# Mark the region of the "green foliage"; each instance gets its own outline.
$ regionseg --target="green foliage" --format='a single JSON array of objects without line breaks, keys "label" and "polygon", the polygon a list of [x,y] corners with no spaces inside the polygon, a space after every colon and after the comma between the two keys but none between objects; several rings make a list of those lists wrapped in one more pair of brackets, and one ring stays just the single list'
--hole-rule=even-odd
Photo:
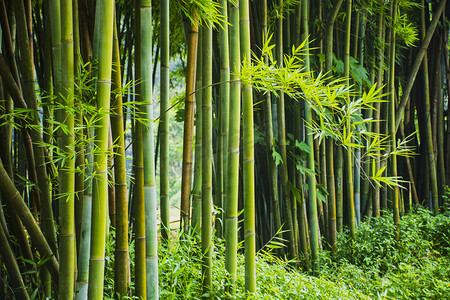
[{"label": "green foliage", "polygon": [[[224,262],[225,242],[215,239],[213,255],[213,284],[215,288],[210,295],[213,299],[245,299],[416,299],[442,299],[450,295],[450,213],[435,215],[428,210],[419,208],[402,218],[401,222],[402,232],[399,243],[394,240],[395,227],[390,213],[385,213],[381,218],[374,218],[362,223],[357,229],[355,239],[351,241],[348,232],[338,234],[338,250],[335,254],[325,251],[321,251],[322,269],[319,278],[308,275],[300,269],[296,269],[291,262],[273,255],[273,249],[284,247],[285,241],[277,236],[283,233],[282,229],[259,251],[256,262],[258,287],[256,293],[251,295],[245,294],[244,281],[244,256],[238,253],[238,268],[235,295],[231,296],[226,292],[227,278]],[[199,237],[188,234],[178,235],[167,248],[163,247],[159,248],[160,291],[161,299],[201,299],[201,281],[202,253]],[[105,282],[105,299],[113,299],[114,273],[113,251],[115,234],[112,228],[106,247]],[[131,295],[134,290],[134,239],[130,246],[131,278]]]},{"label": "green foliage", "polygon": [[[271,43],[272,34],[264,38],[261,56],[253,55],[253,59],[250,65],[243,63],[239,77],[242,83],[252,85],[255,89],[265,93],[273,93],[282,92],[295,101],[305,101],[309,103],[316,116],[308,126],[315,138],[322,142],[325,137],[333,139],[336,143],[348,149],[363,149],[361,165],[371,163],[374,158],[379,157],[383,160],[387,160],[393,154],[405,156],[409,156],[413,154],[412,150],[406,146],[408,139],[399,143],[400,148],[393,152],[386,153],[381,156],[376,150],[384,152],[388,149],[389,136],[372,132],[368,130],[370,123],[375,121],[371,118],[364,118],[366,111],[373,110],[376,103],[384,102],[387,95],[382,93],[383,88],[378,88],[374,85],[361,95],[355,92],[354,87],[345,85],[345,78],[334,78],[321,74],[315,76],[313,72],[305,72],[303,58],[308,45],[304,42],[297,47],[293,46],[291,50],[292,55],[285,55],[283,61],[283,67],[280,67],[274,57],[273,50],[275,45]],[[374,169],[371,175],[366,178],[378,184],[384,183],[391,187],[400,185],[403,181],[398,177],[383,177],[379,171]],[[353,76],[362,83],[367,79],[367,71],[354,59],[353,64]],[[274,157],[280,163],[275,150]],[[268,62],[264,62],[267,56]]]},{"label": "green foliage", "polygon": [[[236,284],[236,294],[231,296],[225,290],[227,283],[227,276],[224,264],[224,243],[222,239],[214,242],[215,247],[213,257],[213,283],[214,289],[210,295],[213,299],[223,299],[227,297],[231,299],[336,299],[368,299],[363,294],[345,285],[336,284],[329,280],[322,278],[309,277],[299,270],[291,268],[289,262],[276,258],[270,254],[270,249],[283,244],[278,241],[269,243],[270,247],[266,251],[260,251],[256,262],[258,287],[255,294],[246,295],[244,287],[244,258],[242,254],[238,254],[238,268]],[[165,299],[201,299],[201,249],[198,238],[183,234],[183,242],[174,244],[166,249],[160,249],[160,287],[161,297]]]},{"label": "green foliage", "polygon": [[402,218],[400,225],[402,229],[400,241],[396,242],[394,238],[396,230],[390,212],[379,218],[374,218],[358,227],[354,241],[350,239],[348,233],[340,234],[338,238],[338,251],[333,258],[326,253],[323,257],[325,267],[323,271],[327,278],[351,285],[373,298],[390,299],[394,298],[409,299],[441,299],[450,294],[450,256],[450,218],[448,214],[433,215],[429,210],[419,208]]}]

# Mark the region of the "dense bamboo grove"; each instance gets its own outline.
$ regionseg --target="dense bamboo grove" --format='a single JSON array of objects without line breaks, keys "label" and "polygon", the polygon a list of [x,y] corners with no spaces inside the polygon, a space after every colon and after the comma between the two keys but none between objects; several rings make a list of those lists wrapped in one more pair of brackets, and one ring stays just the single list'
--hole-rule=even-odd
[{"label": "dense bamboo grove", "polygon": [[[0,239],[0,299],[57,298],[102,299],[107,276],[105,260],[114,260],[114,292],[117,297],[133,296],[152,299],[159,298],[158,249],[195,238],[202,250],[201,286],[205,299],[213,289],[215,241],[225,243],[226,292],[236,293],[237,252],[245,253],[245,290],[250,293],[257,291],[256,262],[257,250],[269,246],[277,256],[291,259],[292,266],[320,275],[319,255],[322,248],[337,252],[337,233],[348,230],[353,239],[359,223],[391,213],[396,228],[395,239],[400,240],[402,215],[420,205],[438,214],[448,208],[448,187],[450,183],[450,119],[447,112],[450,75],[446,0],[435,1],[295,0],[187,1],[113,0],[63,1],[0,0],[1,53],[0,58]],[[170,218],[176,215],[179,222],[176,229]]]}]

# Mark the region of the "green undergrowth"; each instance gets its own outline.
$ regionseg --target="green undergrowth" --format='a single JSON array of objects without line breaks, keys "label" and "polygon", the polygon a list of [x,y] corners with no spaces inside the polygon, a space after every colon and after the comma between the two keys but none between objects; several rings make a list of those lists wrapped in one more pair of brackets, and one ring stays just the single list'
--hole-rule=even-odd
[{"label": "green undergrowth", "polygon": [[399,242],[394,241],[395,229],[391,212],[386,212],[381,218],[374,218],[358,227],[354,242],[350,239],[348,233],[340,234],[338,238],[338,252],[334,256],[329,253],[324,253],[321,273],[326,278],[339,284],[350,285],[372,299],[450,299],[450,218],[448,213],[434,215],[428,210],[420,208],[402,217],[400,224],[401,228],[401,233]]},{"label": "green undergrowth", "polygon": [[[209,295],[214,299],[402,299],[450,299],[450,218],[448,212],[435,216],[426,209],[417,209],[402,218],[400,242],[395,242],[394,237],[395,230],[391,213],[387,212],[381,217],[363,223],[358,227],[355,240],[350,240],[348,232],[338,235],[338,251],[334,255],[327,251],[321,251],[321,271],[319,276],[312,276],[298,268],[294,268],[293,264],[283,259],[277,258],[266,251],[261,251],[257,259],[257,281],[258,285],[256,294],[250,295],[244,293],[244,259],[242,254],[237,254],[238,274],[236,285],[236,291],[232,297],[227,291],[227,276],[224,263],[224,240],[215,240],[213,264],[213,289]],[[202,298],[201,287],[201,247],[199,238],[189,235],[174,236],[168,248],[160,247],[159,260],[159,269],[160,295],[161,299],[198,299]],[[112,263],[107,257],[107,268],[105,284],[105,296],[112,297],[113,284]],[[131,261],[132,272],[135,267]]]},{"label": "green undergrowth", "polygon": [[[228,282],[224,261],[224,241],[216,241],[213,262],[213,289],[210,295],[215,299],[241,299],[245,298],[252,299],[369,299],[346,283],[338,284],[326,278],[318,278],[310,276],[299,270],[295,270],[291,267],[289,262],[267,254],[259,255],[257,261],[257,279],[258,285],[256,294],[252,295],[244,294],[244,258],[242,254],[238,254],[237,260],[238,266],[238,271],[236,293],[232,296],[225,290]],[[160,256],[160,294],[163,299],[201,299],[201,249],[196,238],[186,236],[181,243],[172,244],[169,248],[161,251]]]}]

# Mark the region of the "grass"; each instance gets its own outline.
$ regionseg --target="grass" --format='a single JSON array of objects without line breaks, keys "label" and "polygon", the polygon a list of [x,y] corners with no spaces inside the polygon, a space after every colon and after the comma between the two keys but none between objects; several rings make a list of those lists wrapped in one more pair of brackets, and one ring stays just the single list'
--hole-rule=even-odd
[{"label": "grass", "polygon": [[[257,278],[258,286],[256,294],[249,295],[244,292],[244,259],[242,254],[238,254],[238,273],[236,293],[229,296],[226,288],[228,282],[224,264],[224,241],[215,239],[213,266],[214,288],[210,296],[214,299],[341,299],[450,299],[450,218],[448,212],[435,216],[426,209],[418,209],[403,217],[401,221],[402,234],[399,243],[393,239],[395,230],[390,213],[386,212],[382,217],[365,222],[358,227],[355,240],[351,240],[346,231],[338,236],[338,252],[334,254],[326,251],[321,251],[321,276],[315,277],[300,269],[295,269],[292,263],[269,254],[259,254],[257,261]],[[160,271],[160,291],[161,299],[201,299],[201,252],[200,239],[191,235],[175,236],[168,249],[160,247],[159,259]],[[105,296],[112,297],[112,260],[107,263],[107,278],[105,282]]]}]

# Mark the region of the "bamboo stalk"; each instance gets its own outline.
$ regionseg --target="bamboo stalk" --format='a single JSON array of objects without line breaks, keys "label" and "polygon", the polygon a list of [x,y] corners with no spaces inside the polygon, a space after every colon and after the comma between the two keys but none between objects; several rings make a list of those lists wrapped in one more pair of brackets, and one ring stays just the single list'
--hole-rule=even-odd
[{"label": "bamboo stalk", "polygon": [[[277,101],[277,111],[278,135],[279,149],[282,160],[282,162],[279,166],[282,194],[282,199],[284,206],[284,217],[286,218],[285,229],[287,231],[288,239],[289,255],[291,259],[297,259],[298,254],[292,215],[292,204],[291,204],[288,173],[288,164],[286,152],[286,134],[284,93],[280,92]],[[283,19],[279,18],[277,21],[277,34],[278,38],[277,59],[279,63],[279,67],[283,68]],[[279,0],[279,6],[283,7],[283,0]]]},{"label": "bamboo stalk", "polygon": [[96,2],[96,11],[94,41],[94,56],[98,59],[97,92],[97,107],[99,115],[95,130],[93,182],[92,219],[89,276],[88,299],[102,299],[103,295],[103,290],[106,236],[107,204],[108,187],[107,178],[107,162],[109,119],[106,114],[110,108],[111,70],[112,61],[114,1],[110,0],[102,0]]},{"label": "bamboo stalk", "polygon": [[183,146],[182,184],[181,191],[181,199],[180,208],[181,219],[180,226],[186,232],[188,231],[190,210],[190,201],[192,169],[193,133],[194,126],[195,90],[197,52],[198,34],[198,16],[196,12],[194,12],[193,19],[189,27],[188,48],[186,79],[186,92],[184,125]]},{"label": "bamboo stalk", "polygon": [[141,61],[140,74],[141,82],[141,100],[144,104],[141,105],[141,111],[142,115],[145,120],[143,124],[143,153],[145,154],[143,158],[144,174],[145,219],[146,253],[146,265],[147,297],[154,299],[158,298],[158,252],[157,223],[157,204],[155,174],[154,143],[153,116],[152,87],[152,71],[153,65],[152,58],[152,25],[152,5],[150,0],[140,0],[140,42],[139,44]]},{"label": "bamboo stalk", "polygon": [[231,75],[230,94],[229,117],[230,115],[228,142],[227,200],[225,204],[225,240],[226,244],[225,255],[225,266],[230,278],[230,283],[231,287],[227,288],[230,294],[234,294],[236,289],[235,282],[237,274],[238,225],[238,205],[239,183],[239,155],[240,133],[241,91],[241,84],[237,75],[240,71],[240,55],[239,14],[239,0],[230,5],[229,20],[230,18],[230,64],[232,72]]},{"label": "bamboo stalk", "polygon": [[202,291],[204,295],[212,290],[212,229],[212,179],[212,85],[212,31],[211,24],[208,22],[202,32],[203,46],[203,81],[204,87],[202,105],[202,140],[203,144],[202,153],[202,229],[201,235],[202,241]]},{"label": "bamboo stalk", "polygon": [[[135,295],[140,298],[147,299],[146,274],[146,265],[145,260],[146,256],[145,217],[144,179],[144,164],[143,159],[144,155],[143,150],[143,124],[137,119],[134,123],[134,135],[133,137],[135,141],[133,150],[134,160],[135,183],[133,197],[134,203],[135,233]],[[135,0],[135,22],[134,33],[136,37],[135,40],[135,78],[141,78],[141,68],[140,25],[139,0]],[[135,100],[140,102],[141,92],[141,84],[136,87],[136,93]],[[139,108],[135,111],[140,113]]]},{"label": "bamboo stalk", "polygon": [[112,90],[116,92],[112,94],[113,99],[111,105],[112,113],[110,117],[112,137],[115,145],[114,162],[114,173],[116,192],[116,232],[114,278],[114,291],[123,297],[127,295],[128,288],[129,272],[128,227],[128,202],[126,174],[125,137],[123,119],[122,92],[120,56],[119,42],[117,36],[117,23],[114,21],[113,44],[112,84]]},{"label": "bamboo stalk", "polygon": [[[243,123],[243,173],[244,195],[244,221],[245,253],[245,290],[251,293],[256,292],[256,270],[255,261],[256,257],[255,226],[255,212],[254,153],[254,139],[253,106],[252,87],[247,83],[242,85],[242,101]],[[249,0],[244,0],[240,2],[239,12],[240,14],[240,30],[241,58],[244,64],[249,66],[251,61],[250,34],[249,5]]]},{"label": "bamboo stalk", "polygon": [[[202,108],[203,78],[202,65],[203,61],[201,53],[197,57],[196,87],[197,90],[195,94],[196,115],[195,134],[195,153],[194,176],[192,195],[192,214],[191,225],[197,234],[201,236],[202,196]],[[198,52],[202,51],[202,29],[199,27],[198,46]]]},{"label": "bamboo stalk", "polygon": [[168,242],[169,241],[170,227],[169,192],[169,138],[169,123],[170,119],[169,108],[169,71],[170,73],[169,61],[169,0],[165,0],[161,2],[161,14],[160,18],[161,28],[161,59],[160,70],[161,74],[160,109],[161,116],[160,123],[160,144],[161,142],[160,155],[161,159],[160,166],[160,177],[161,229],[161,234],[163,239]]},{"label": "bamboo stalk", "polygon": [[[228,25],[224,22],[219,30],[220,48],[220,76],[219,99],[218,127],[217,156],[218,165],[216,169],[216,197],[215,204],[220,211],[219,216],[219,220],[215,221],[216,234],[219,238],[223,236],[223,210],[227,192],[226,186],[227,166],[228,162],[227,157],[228,142],[229,104],[230,84],[229,86],[230,74],[229,52],[228,37]],[[220,12],[226,21],[228,17],[227,1],[223,0],[220,0]]]}]

